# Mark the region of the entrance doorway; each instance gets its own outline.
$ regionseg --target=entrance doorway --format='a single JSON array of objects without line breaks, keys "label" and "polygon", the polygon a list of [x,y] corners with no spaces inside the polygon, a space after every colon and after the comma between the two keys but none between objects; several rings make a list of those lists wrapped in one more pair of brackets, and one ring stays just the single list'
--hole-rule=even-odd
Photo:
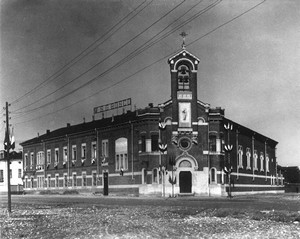
[{"label": "entrance doorway", "polygon": [[192,175],[190,171],[181,171],[179,174],[179,181],[180,193],[191,193],[192,191]]}]

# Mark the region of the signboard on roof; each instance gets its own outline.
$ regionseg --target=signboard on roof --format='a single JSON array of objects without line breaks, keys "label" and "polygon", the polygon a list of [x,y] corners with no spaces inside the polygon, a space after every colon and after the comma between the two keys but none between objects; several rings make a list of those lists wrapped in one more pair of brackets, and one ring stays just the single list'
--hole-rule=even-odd
[{"label": "signboard on roof", "polygon": [[102,113],[108,111],[112,110],[129,106],[131,106],[131,98],[126,99],[122,100],[112,103],[111,103],[104,105],[96,107],[94,107],[94,114]]}]

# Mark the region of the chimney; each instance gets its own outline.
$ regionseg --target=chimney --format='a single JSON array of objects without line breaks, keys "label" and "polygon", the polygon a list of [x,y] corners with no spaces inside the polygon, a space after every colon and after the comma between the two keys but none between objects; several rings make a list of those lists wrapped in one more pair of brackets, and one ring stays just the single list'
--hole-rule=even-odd
[{"label": "chimney", "polygon": [[95,115],[92,115],[92,121],[95,121]]},{"label": "chimney", "polygon": [[148,104],[150,108],[153,108],[153,103],[150,103]]},{"label": "chimney", "polygon": [[67,123],[67,124],[68,129],[71,125],[70,123]]},{"label": "chimney", "polygon": [[85,116],[83,119],[83,123],[85,123]]},{"label": "chimney", "polygon": [[46,132],[47,135],[50,134],[50,130],[48,128]]}]

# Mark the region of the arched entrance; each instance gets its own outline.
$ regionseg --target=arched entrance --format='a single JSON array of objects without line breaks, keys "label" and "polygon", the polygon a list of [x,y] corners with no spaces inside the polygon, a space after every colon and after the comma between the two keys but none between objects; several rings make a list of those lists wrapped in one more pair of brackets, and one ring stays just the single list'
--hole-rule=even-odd
[{"label": "arched entrance", "polygon": [[192,191],[192,175],[190,171],[181,171],[179,174],[179,181],[180,193],[191,193]]}]

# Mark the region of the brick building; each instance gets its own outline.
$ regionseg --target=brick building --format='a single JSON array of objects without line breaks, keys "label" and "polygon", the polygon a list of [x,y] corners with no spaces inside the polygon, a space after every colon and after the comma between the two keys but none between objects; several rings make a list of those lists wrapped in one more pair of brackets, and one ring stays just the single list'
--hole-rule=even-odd
[{"label": "brick building", "polygon": [[157,106],[150,105],[143,109],[131,111],[118,115],[72,126],[68,124],[63,128],[58,129],[28,140],[22,143],[24,156],[24,185],[26,191],[39,191],[43,190],[64,191],[68,189],[74,189],[87,192],[99,192],[105,194],[163,195],[167,197],[171,195],[215,195],[224,196],[228,194],[277,192],[283,192],[283,177],[277,170],[276,146],[277,142],[267,137],[226,118],[222,108],[211,108],[209,104],[199,101],[197,97],[197,78],[199,59],[187,51],[183,45],[183,49],[168,60],[171,78],[171,99]]}]

